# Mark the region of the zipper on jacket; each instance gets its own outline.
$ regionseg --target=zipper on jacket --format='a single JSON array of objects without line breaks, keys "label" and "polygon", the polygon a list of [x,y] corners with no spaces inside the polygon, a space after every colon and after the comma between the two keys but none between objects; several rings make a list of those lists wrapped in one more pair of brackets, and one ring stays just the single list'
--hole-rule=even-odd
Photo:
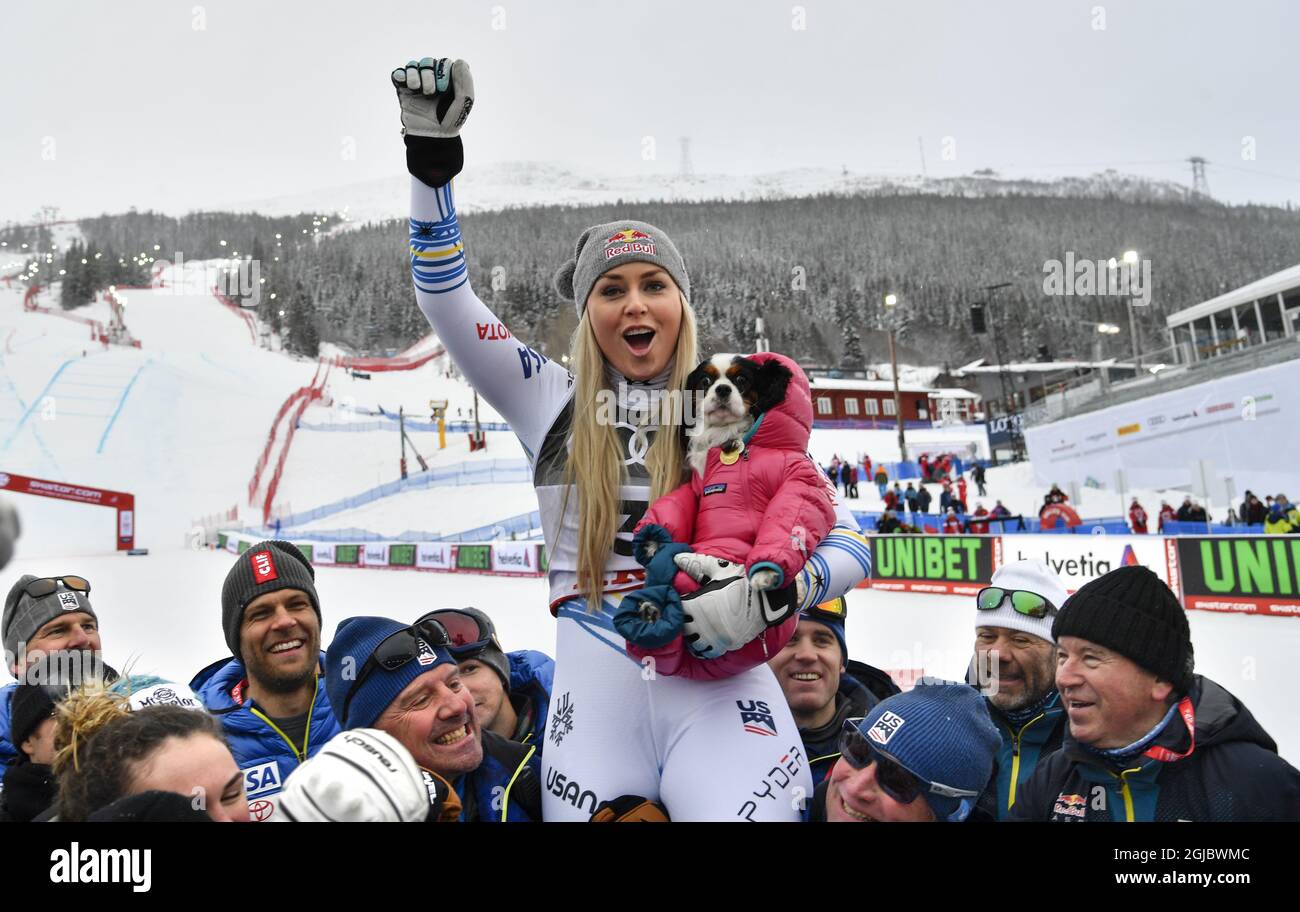
[{"label": "zipper on jacket", "polygon": [[281,729],[267,716],[255,707],[250,708],[250,712],[260,718],[287,743],[299,763],[306,761],[310,738],[310,729],[314,713],[314,709],[319,694],[320,678],[319,673],[316,678],[315,690],[309,710],[303,745],[301,752]]},{"label": "zipper on jacket", "polygon": [[514,772],[504,791],[502,798],[502,805],[500,822],[507,822],[507,816],[509,803],[510,791],[521,772],[525,769],[528,762],[536,751],[536,747],[532,746]]},{"label": "zipper on jacket", "polygon": [[1125,822],[1135,822],[1132,794],[1126,778],[1130,773],[1139,772],[1141,767],[1125,770],[1116,777],[1120,781],[1121,789],[1121,795],[1123,799],[1125,811]]},{"label": "zipper on jacket", "polygon": [[1041,713],[1022,726],[1018,732],[1012,733],[1012,765],[1007,810],[1011,809],[1015,803],[1020,760],[1020,742],[1026,730],[1044,717],[1046,713]]}]

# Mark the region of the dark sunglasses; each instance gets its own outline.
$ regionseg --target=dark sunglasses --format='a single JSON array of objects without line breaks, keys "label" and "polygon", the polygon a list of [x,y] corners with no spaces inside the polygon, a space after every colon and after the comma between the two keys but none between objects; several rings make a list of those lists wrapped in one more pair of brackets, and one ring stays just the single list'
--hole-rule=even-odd
[{"label": "dark sunglasses", "polygon": [[999,587],[986,587],[977,592],[977,608],[981,611],[990,611],[997,610],[1005,598],[1010,597],[1013,609],[1020,614],[1037,619],[1057,615],[1058,608],[1039,594],[1024,590],[1006,589]]},{"label": "dark sunglasses", "polygon": [[426,617],[434,618],[443,625],[449,636],[449,650],[458,658],[466,658],[479,652],[491,645],[499,646],[492,631],[484,627],[478,618],[460,609],[440,609],[429,613]]},{"label": "dark sunglasses", "polygon": [[61,581],[67,589],[89,593],[91,586],[87,580],[78,576],[60,576],[36,579],[29,582],[24,588],[25,593],[33,598],[41,598],[56,592]]},{"label": "dark sunglasses", "polygon": [[342,724],[346,727],[351,701],[365,680],[379,668],[389,672],[396,671],[417,658],[421,654],[420,641],[435,649],[449,646],[450,639],[446,628],[428,613],[418,619],[410,626],[394,632],[379,643],[366,660],[344,699],[341,714]]},{"label": "dark sunglasses", "polygon": [[840,737],[839,747],[842,758],[854,769],[862,769],[876,763],[876,781],[884,792],[900,804],[909,804],[925,792],[951,798],[976,797],[978,792],[927,781],[917,776],[870,742],[860,729],[863,718],[845,719]]}]

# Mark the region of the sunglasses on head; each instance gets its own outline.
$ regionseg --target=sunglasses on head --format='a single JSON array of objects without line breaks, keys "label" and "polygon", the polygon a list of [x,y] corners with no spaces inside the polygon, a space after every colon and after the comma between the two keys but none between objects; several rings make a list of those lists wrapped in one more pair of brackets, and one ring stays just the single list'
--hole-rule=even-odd
[{"label": "sunglasses on head", "polygon": [[57,592],[59,582],[63,583],[66,589],[89,593],[91,586],[87,580],[78,576],[60,576],[36,579],[29,582],[24,588],[25,593],[33,598],[41,598]]},{"label": "sunglasses on head", "polygon": [[977,608],[981,611],[989,611],[998,610],[1006,597],[1010,598],[1013,611],[1038,620],[1058,613],[1058,608],[1041,595],[1026,590],[1008,589],[990,586],[982,589],[977,594]]},{"label": "sunglasses on head", "polygon": [[854,769],[862,769],[876,763],[876,780],[882,791],[901,804],[909,804],[926,792],[950,798],[977,797],[978,792],[927,781],[916,775],[871,742],[862,732],[859,726],[865,720],[861,717],[845,719],[841,733],[839,747],[842,758]]},{"label": "sunglasses on head", "polygon": [[449,637],[448,649],[458,658],[466,658],[481,651],[491,645],[499,646],[492,631],[486,629],[477,617],[460,609],[440,609],[429,613],[424,617],[434,618],[443,625]]},{"label": "sunglasses on head", "polygon": [[351,701],[365,680],[379,668],[389,672],[396,671],[417,658],[420,654],[419,641],[423,640],[432,649],[448,647],[450,638],[446,629],[431,613],[421,617],[408,627],[395,631],[379,643],[366,660],[344,699],[340,717],[346,726]]}]

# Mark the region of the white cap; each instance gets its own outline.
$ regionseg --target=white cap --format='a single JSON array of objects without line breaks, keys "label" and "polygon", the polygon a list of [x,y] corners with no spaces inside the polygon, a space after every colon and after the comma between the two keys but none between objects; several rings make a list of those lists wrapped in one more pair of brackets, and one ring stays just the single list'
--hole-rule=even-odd
[{"label": "white cap", "polygon": [[390,734],[374,729],[352,729],[340,733],[289,775],[276,802],[285,819],[300,822],[424,822],[430,811],[431,803],[421,770],[408,750]]},{"label": "white cap", "polygon": [[[1038,559],[1027,559],[1004,565],[993,574],[990,585],[1010,590],[1025,590],[1042,596],[1059,611],[1068,596],[1068,592],[1057,574]],[[1008,598],[995,610],[983,611],[976,609],[975,627],[998,627],[1021,631],[1040,638],[1048,642],[1054,642],[1051,632],[1054,617],[1050,615],[1037,619],[1015,611]]]}]

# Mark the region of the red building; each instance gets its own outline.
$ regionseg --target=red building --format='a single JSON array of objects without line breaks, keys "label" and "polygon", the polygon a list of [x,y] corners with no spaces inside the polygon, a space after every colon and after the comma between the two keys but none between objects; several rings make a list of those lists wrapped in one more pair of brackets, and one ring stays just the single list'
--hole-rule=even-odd
[{"label": "red building", "polygon": [[[818,377],[810,378],[815,423],[836,422],[861,423],[863,427],[892,425],[896,421],[897,414],[892,381]],[[899,401],[904,421],[910,423],[932,423],[945,417],[964,422],[972,422],[979,407],[979,395],[959,389],[938,389],[903,383],[899,387]]]}]

